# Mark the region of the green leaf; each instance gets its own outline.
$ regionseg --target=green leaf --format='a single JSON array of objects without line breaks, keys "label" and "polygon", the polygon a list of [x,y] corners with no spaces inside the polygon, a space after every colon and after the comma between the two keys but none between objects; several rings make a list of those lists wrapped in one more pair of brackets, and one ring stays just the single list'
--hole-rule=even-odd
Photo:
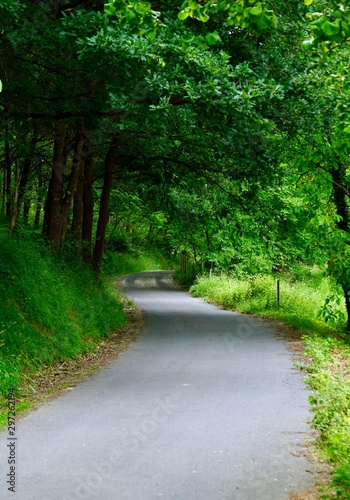
[{"label": "green leaf", "polygon": [[333,23],[328,21],[324,21],[322,24],[322,30],[326,36],[334,36],[340,33],[340,27],[339,22],[338,20]]},{"label": "green leaf", "polygon": [[108,15],[113,15],[115,13],[116,9],[115,5],[112,3],[108,3],[110,4],[105,4],[104,9],[105,13]]},{"label": "green leaf", "polygon": [[184,10],[178,13],[178,18],[179,20],[183,20],[187,19],[188,16],[189,18],[190,13],[188,11]]},{"label": "green leaf", "polygon": [[206,42],[204,37],[200,35],[200,36],[195,37],[190,41],[199,47],[203,49],[207,49],[208,47],[207,43]]},{"label": "green leaf", "polygon": [[315,34],[319,36],[320,31],[326,38],[333,37],[339,34],[340,32],[340,25],[339,20],[334,21],[336,22],[331,22],[326,19],[322,17],[310,25],[315,29]]},{"label": "green leaf", "polygon": [[200,8],[199,10],[198,8],[198,12],[194,17],[203,22],[207,22],[210,18],[209,15],[207,15],[204,8]]},{"label": "green leaf", "polygon": [[227,24],[230,26],[235,25],[233,26],[237,26],[240,25],[242,16],[241,16],[236,13],[230,13],[228,18],[227,20]]},{"label": "green leaf", "polygon": [[0,82],[0,92],[2,92],[2,88],[3,88],[1,79]]},{"label": "green leaf", "polygon": [[216,32],[212,32],[214,33],[208,33],[205,38],[206,41],[208,45],[213,45],[217,44],[217,43],[222,41],[218,33]]},{"label": "green leaf", "polygon": [[257,5],[251,8],[249,14],[255,16],[260,16],[262,13],[262,7],[261,3],[258,3]]},{"label": "green leaf", "polygon": [[196,1],[192,0],[188,0],[188,4],[191,10],[197,10],[199,8],[199,4]]},{"label": "green leaf", "polygon": [[313,2],[313,0],[304,0],[304,4],[307,6],[310,6]]},{"label": "green leaf", "polygon": [[151,4],[148,2],[136,2],[134,6],[135,11],[142,16],[145,16],[151,9]]},{"label": "green leaf", "polygon": [[220,11],[229,9],[230,5],[226,2],[218,2],[220,3],[215,3],[211,8],[211,12],[214,13],[216,13]]},{"label": "green leaf", "polygon": [[153,41],[155,39],[157,32],[158,31],[154,28],[150,30],[145,33],[148,40]]},{"label": "green leaf", "polygon": [[273,20],[269,17],[267,15],[263,14],[263,15],[259,17],[257,24],[258,24],[259,29],[265,29],[271,26],[273,26]]}]

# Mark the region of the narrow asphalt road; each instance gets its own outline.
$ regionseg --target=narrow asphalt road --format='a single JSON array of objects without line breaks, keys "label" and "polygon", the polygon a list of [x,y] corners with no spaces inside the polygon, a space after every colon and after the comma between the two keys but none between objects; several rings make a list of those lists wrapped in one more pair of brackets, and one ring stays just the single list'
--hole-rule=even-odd
[{"label": "narrow asphalt road", "polygon": [[[15,442],[8,439],[7,432],[0,434],[0,498],[14,498],[18,500],[152,500],[160,498],[170,500],[285,500],[291,491],[307,489],[313,482],[310,463],[302,456],[302,442],[309,429],[306,423],[308,416],[308,394],[284,344],[263,321],[224,311],[193,298],[171,286],[171,272],[150,272],[130,275],[124,279],[124,290],[146,313],[146,323],[140,338],[121,357],[65,395],[55,400],[19,421]],[[12,446],[16,453],[15,494],[8,490],[10,467],[8,461]]]}]

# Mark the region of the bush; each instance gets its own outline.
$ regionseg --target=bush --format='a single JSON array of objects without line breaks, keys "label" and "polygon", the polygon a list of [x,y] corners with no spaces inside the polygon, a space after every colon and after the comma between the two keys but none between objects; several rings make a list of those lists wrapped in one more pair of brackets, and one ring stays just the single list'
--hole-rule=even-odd
[{"label": "bush", "polygon": [[[340,329],[344,328],[345,312],[345,302],[341,291],[330,277],[325,277],[321,271],[311,268],[302,282],[295,270],[291,275],[286,273],[271,275],[261,275],[238,277],[223,274],[219,276],[200,275],[191,288],[192,294],[223,306],[229,309],[233,309],[246,313],[266,315],[276,315],[289,321],[293,326],[304,325],[308,321],[310,326],[329,322],[330,316],[333,320],[333,324]],[[278,309],[277,292],[277,280],[280,280],[280,306]],[[321,314],[328,299],[328,314]]]},{"label": "bush", "polygon": [[335,491],[336,497],[345,500],[350,500],[350,461],[347,462],[340,466],[336,467],[333,473],[333,478],[332,485]]},{"label": "bush", "polygon": [[316,333],[305,337],[306,349],[305,353],[310,361],[306,368],[309,374],[305,379],[312,391],[309,399],[313,414],[312,425],[319,433],[317,444],[324,458],[335,466],[330,494],[324,498],[333,498],[350,499],[350,465],[349,461],[350,449],[350,347],[347,341],[337,337],[326,337]]}]

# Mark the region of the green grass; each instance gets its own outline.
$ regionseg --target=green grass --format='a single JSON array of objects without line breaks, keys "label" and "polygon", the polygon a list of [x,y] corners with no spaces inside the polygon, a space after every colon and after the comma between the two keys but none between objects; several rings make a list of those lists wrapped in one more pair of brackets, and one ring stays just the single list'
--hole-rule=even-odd
[{"label": "green grass", "polygon": [[[341,290],[331,278],[325,276],[324,272],[316,267],[297,266],[290,274],[245,276],[222,275],[218,276],[199,276],[191,289],[193,295],[232,310],[269,317],[276,317],[302,332],[305,345],[305,361],[297,365],[307,372],[306,383],[310,386],[311,426],[317,430],[319,435],[316,444],[319,455],[334,467],[331,485],[324,488],[323,499],[335,498],[350,500],[350,339],[346,331],[345,316],[345,305]],[[277,279],[280,279],[280,307],[277,306]]]},{"label": "green grass", "polygon": [[350,499],[350,372],[350,345],[349,340],[334,336],[325,336],[319,333],[305,335],[306,355],[309,361],[301,366],[308,374],[305,380],[312,391],[309,399],[313,416],[311,425],[320,433],[316,445],[320,456],[334,466],[333,478],[331,484],[323,498],[333,498]]},{"label": "green grass", "polygon": [[[317,268],[302,267],[305,271],[304,277],[297,273],[274,275],[260,275],[241,277],[236,277],[232,275],[209,276],[207,275],[199,276],[194,284],[190,289],[192,294],[223,306],[230,309],[245,313],[279,317],[285,320],[294,327],[300,328],[326,327],[331,323],[333,327],[341,330],[345,328],[345,302],[340,287],[336,285],[332,279],[325,276],[323,272]],[[280,283],[280,304],[278,308],[277,293],[277,279]],[[330,301],[325,305],[327,297]]]},{"label": "green grass", "polygon": [[[29,409],[33,407],[33,406],[30,402],[24,401],[20,401],[22,402],[17,402],[16,407],[16,413],[17,415],[24,411]],[[8,413],[5,409],[5,411],[0,412],[0,428],[4,426],[8,423]]]},{"label": "green grass", "polygon": [[49,250],[32,239],[10,238],[2,232],[0,240],[0,394],[2,399],[0,406],[4,406],[7,393],[10,387],[18,388],[24,377],[29,377],[42,366],[53,364],[57,361],[79,356],[93,349],[96,344],[112,330],[122,325],[125,320],[125,316],[119,296],[111,282],[106,279],[97,280],[92,271],[85,265],[79,262],[69,263],[52,255]]}]

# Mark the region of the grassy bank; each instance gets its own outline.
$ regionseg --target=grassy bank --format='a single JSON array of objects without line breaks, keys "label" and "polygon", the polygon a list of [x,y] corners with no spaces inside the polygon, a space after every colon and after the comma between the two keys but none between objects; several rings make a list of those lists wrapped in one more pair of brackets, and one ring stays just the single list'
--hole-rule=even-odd
[{"label": "grassy bank", "polygon": [[313,416],[312,425],[319,433],[319,437],[316,443],[316,448],[320,457],[335,467],[330,488],[324,488],[324,499],[333,498],[338,498],[346,500],[350,500],[350,367],[350,344],[348,340],[335,336],[325,336],[315,332],[304,337],[306,347],[305,354],[308,360],[299,367],[307,373],[305,379],[311,391],[309,399]]},{"label": "grassy bank", "polygon": [[48,249],[31,239],[9,238],[3,233],[0,237],[0,369],[1,375],[0,382],[1,408],[5,405],[7,394],[10,388],[18,388],[24,380],[31,377],[44,366],[73,357],[77,357],[93,349],[102,338],[107,337],[110,331],[119,327],[125,320],[125,315],[118,295],[111,282],[105,279],[96,280],[92,271],[84,264],[77,262],[68,262],[54,257]]},{"label": "grassy bank", "polygon": [[113,284],[116,276],[132,272],[167,267],[167,263],[159,252],[149,248],[138,254],[107,254],[99,279],[85,263],[70,259],[68,255],[59,258],[53,255],[36,234],[26,236],[9,238],[6,231],[0,231],[0,423],[4,423],[8,393],[12,387],[16,389],[18,400],[17,412],[27,408],[29,403],[21,394],[21,386],[29,384],[42,369],[73,358],[78,359],[85,354],[94,352],[99,343],[108,337],[112,331],[119,329],[126,320],[121,298]]},{"label": "grassy bank", "polygon": [[[334,467],[331,485],[321,487],[320,498],[336,498],[346,500],[350,498],[350,340],[345,331],[345,305],[341,291],[337,285],[318,268],[303,267],[296,267],[292,272],[279,275],[237,276],[232,275],[210,276],[200,276],[191,288],[193,295],[233,310],[268,317],[278,318],[297,329],[305,344],[305,352],[304,361],[298,365],[306,374],[305,380],[310,387],[311,426],[318,431],[318,438],[315,444],[318,455]],[[278,308],[277,289],[277,279],[280,283],[280,303]]]}]

